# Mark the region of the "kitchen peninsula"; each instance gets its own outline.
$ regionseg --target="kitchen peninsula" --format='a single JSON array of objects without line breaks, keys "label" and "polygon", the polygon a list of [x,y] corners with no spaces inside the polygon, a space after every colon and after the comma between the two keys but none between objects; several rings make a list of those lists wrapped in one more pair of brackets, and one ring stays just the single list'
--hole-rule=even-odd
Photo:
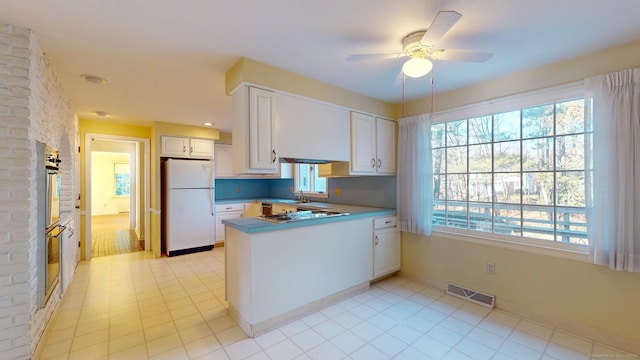
[{"label": "kitchen peninsula", "polygon": [[226,294],[229,305],[229,312],[248,336],[254,337],[352,294],[366,290],[373,277],[374,250],[373,231],[374,219],[395,218],[395,210],[321,203],[310,203],[320,209],[349,214],[341,216],[312,218],[298,221],[276,223],[256,218],[246,218],[223,220],[226,227],[225,258],[226,270]]}]

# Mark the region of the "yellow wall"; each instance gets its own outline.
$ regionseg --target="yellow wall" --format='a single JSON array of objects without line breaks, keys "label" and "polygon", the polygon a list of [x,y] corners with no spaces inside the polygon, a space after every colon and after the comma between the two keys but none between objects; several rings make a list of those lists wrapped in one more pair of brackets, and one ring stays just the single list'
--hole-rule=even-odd
[{"label": "yellow wall", "polygon": [[[612,333],[640,344],[640,275],[613,271],[603,267],[584,262],[539,255],[466,242],[462,240],[420,236],[402,233],[402,271],[412,277],[423,279],[436,284],[444,284],[451,281],[496,295],[499,306],[501,300],[516,306],[570,320],[592,328]],[[582,80],[586,77],[640,66],[640,41],[581,57],[436,96],[435,101],[437,111],[490,99]],[[427,112],[426,101],[412,103],[407,106],[408,114],[418,114]],[[485,274],[485,265],[488,260],[496,263],[496,274],[492,276]]]},{"label": "yellow wall", "polygon": [[259,85],[289,93],[300,95],[352,109],[374,114],[393,119],[397,118],[400,105],[388,103],[376,99],[352,92],[342,88],[271,66],[246,58],[241,58],[226,74],[226,89],[227,95],[243,82]]}]

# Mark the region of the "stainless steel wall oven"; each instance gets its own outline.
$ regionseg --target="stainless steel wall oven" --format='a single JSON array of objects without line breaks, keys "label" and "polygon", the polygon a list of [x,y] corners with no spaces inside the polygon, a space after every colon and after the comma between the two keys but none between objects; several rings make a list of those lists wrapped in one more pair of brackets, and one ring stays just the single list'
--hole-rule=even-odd
[{"label": "stainless steel wall oven", "polygon": [[38,245],[37,249],[38,273],[38,302],[40,307],[44,307],[53,290],[60,280],[61,250],[60,238],[64,228],[59,226],[60,214],[60,174],[59,169],[60,159],[56,149],[42,143],[37,143],[36,148],[38,156],[37,182],[38,192]]}]

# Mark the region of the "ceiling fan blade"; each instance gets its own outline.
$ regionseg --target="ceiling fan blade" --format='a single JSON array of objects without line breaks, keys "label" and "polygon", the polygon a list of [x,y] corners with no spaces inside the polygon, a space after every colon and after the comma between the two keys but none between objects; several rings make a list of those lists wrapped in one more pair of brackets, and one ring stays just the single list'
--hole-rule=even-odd
[{"label": "ceiling fan blade", "polygon": [[347,57],[346,60],[351,62],[364,61],[378,60],[389,59],[399,58],[405,56],[404,54],[400,53],[388,53],[384,54],[352,54]]},{"label": "ceiling fan blade", "polygon": [[436,16],[426,32],[420,42],[425,45],[433,45],[437,43],[455,24],[461,17],[462,15],[455,11],[440,11]]},{"label": "ceiling fan blade", "polygon": [[455,61],[473,62],[480,63],[485,62],[490,59],[494,55],[490,53],[472,50],[456,49],[450,49],[446,50],[441,50],[434,52],[434,57],[436,60]]}]

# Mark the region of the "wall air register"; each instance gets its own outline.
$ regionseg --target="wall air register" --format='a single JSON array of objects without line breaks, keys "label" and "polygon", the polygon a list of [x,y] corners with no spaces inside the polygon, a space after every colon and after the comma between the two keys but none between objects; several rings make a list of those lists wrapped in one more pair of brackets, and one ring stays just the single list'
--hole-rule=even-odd
[{"label": "wall air register", "polygon": [[447,287],[446,292],[451,295],[492,309],[495,307],[495,296],[487,294],[474,290],[452,283],[448,283]]}]

